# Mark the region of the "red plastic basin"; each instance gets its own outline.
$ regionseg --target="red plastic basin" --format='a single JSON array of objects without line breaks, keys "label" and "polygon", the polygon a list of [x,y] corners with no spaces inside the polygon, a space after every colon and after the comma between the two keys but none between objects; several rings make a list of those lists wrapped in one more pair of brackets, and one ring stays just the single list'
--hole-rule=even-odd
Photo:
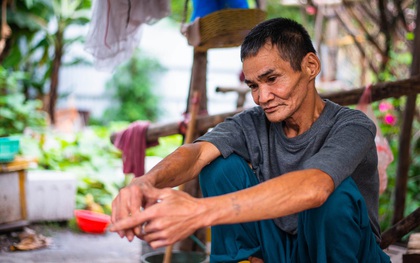
[{"label": "red plastic basin", "polygon": [[74,212],[76,219],[77,224],[82,231],[89,233],[93,233],[97,234],[104,233],[106,229],[110,222],[110,216],[108,215],[90,211],[88,210],[75,210]]}]

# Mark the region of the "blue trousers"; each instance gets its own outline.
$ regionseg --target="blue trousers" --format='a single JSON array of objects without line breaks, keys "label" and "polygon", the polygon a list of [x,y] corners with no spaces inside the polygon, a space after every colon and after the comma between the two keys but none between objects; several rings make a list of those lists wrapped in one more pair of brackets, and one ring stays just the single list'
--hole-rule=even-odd
[{"label": "blue trousers", "polygon": [[[276,226],[273,220],[266,220],[246,223],[212,226],[211,231],[211,249],[210,262],[236,263],[251,256],[262,258],[265,263],[308,263],[313,262],[322,263],[353,262],[380,263],[384,262],[389,263],[391,259],[380,248],[371,229],[366,206],[364,200],[353,179],[348,178],[339,186],[321,207],[307,210],[299,213],[299,217],[297,235],[286,233]],[[200,175],[200,184],[204,197],[216,196],[244,189],[255,185],[259,183],[254,173],[245,161],[237,155],[232,155],[225,159],[220,157],[204,168]]]}]

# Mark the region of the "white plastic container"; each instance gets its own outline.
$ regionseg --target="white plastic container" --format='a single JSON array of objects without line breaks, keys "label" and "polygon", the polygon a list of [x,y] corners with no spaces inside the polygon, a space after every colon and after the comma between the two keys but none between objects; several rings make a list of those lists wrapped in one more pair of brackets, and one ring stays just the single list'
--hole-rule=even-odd
[{"label": "white plastic container", "polygon": [[75,208],[77,185],[77,180],[75,176],[71,174],[58,171],[32,170],[28,170],[27,173],[26,194],[27,216],[27,220],[34,222],[43,221],[65,221],[74,217],[73,213]]},{"label": "white plastic container", "polygon": [[7,173],[1,173],[0,176],[0,224],[13,222],[24,219],[22,213],[22,204],[21,200],[22,194],[20,189],[19,178],[19,172],[9,172]]}]

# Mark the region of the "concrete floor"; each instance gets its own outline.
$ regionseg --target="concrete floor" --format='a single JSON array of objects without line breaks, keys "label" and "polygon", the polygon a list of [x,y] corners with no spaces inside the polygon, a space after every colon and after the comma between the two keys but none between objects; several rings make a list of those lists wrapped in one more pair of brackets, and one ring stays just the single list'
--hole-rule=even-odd
[{"label": "concrete floor", "polygon": [[[38,225],[33,228],[36,232],[52,238],[52,244],[48,247],[36,250],[10,252],[5,241],[6,237],[11,235],[0,234],[0,262],[3,263],[95,263],[137,263],[141,262],[141,256],[145,254],[153,251],[147,244],[138,239],[133,240],[130,244],[126,239],[121,239],[117,234],[108,232],[99,235],[82,233],[65,228],[61,228],[56,226]],[[389,247],[386,251],[391,257],[392,263],[402,263],[402,256],[405,252],[405,247],[394,245]],[[165,251],[163,249],[158,251]]]},{"label": "concrete floor", "polygon": [[65,228],[50,227],[42,227],[36,232],[52,238],[52,244],[48,247],[30,251],[19,251],[11,252],[3,247],[0,253],[0,263],[56,263],[60,262],[67,263],[137,263],[141,262],[142,249],[143,245],[140,239],[136,239],[130,243],[125,239],[121,239],[117,234],[108,232],[104,234],[89,234],[76,232]]},{"label": "concrete floor", "polygon": [[406,247],[396,244],[397,245],[392,245],[386,249],[385,250],[386,253],[390,256],[391,260],[392,263],[403,263],[402,258],[406,251]]}]

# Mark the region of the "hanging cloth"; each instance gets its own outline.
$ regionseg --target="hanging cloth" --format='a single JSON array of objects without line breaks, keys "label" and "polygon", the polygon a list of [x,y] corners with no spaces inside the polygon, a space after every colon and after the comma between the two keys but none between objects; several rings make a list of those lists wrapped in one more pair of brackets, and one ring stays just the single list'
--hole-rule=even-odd
[{"label": "hanging cloth", "polygon": [[146,137],[148,127],[150,123],[147,121],[137,121],[130,124],[128,128],[124,130],[117,133],[114,140],[114,146],[122,151],[123,169],[123,173],[128,174],[133,173],[135,177],[139,177],[145,173],[145,165],[146,149],[150,147],[155,146],[159,144],[158,140],[151,142],[147,142]]},{"label": "hanging cloth", "polygon": [[93,3],[91,24],[87,36],[87,40],[84,47],[86,51],[93,55],[95,67],[100,70],[106,70],[111,71],[122,62],[130,58],[134,50],[138,45],[140,41],[142,32],[141,28],[142,24],[153,24],[170,14],[170,0],[108,0],[97,0]]},{"label": "hanging cloth", "polygon": [[355,108],[365,113],[375,124],[377,129],[376,131],[375,142],[377,150],[378,158],[378,170],[380,185],[379,193],[382,194],[386,190],[388,182],[388,178],[386,170],[388,166],[394,159],[392,151],[389,145],[388,141],[382,133],[376,117],[373,111],[371,104],[371,85],[367,85],[365,89]]}]

